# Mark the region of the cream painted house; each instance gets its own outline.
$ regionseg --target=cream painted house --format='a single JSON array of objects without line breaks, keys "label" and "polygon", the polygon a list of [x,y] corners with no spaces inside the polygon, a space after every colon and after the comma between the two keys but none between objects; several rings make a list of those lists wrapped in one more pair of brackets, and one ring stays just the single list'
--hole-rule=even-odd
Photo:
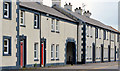
[{"label": "cream painted house", "polygon": [[91,13],[88,11],[83,14],[82,13],[82,9],[80,8],[76,8],[75,12],[72,11],[72,7],[71,3],[65,5],[64,9],[60,6],[61,2],[61,0],[52,0],[52,2],[53,6],[51,7],[46,6],[42,4],[40,3],[42,2],[13,2],[10,0],[2,0],[2,2],[0,2],[1,7],[0,10],[0,40],[0,47],[1,45],[0,52],[0,67],[7,69],[19,69],[25,67],[43,67],[55,65],[60,65],[86,63],[111,61],[115,61],[118,60],[118,54],[119,40],[118,35],[119,37],[119,32],[113,28],[91,18],[90,19]]}]

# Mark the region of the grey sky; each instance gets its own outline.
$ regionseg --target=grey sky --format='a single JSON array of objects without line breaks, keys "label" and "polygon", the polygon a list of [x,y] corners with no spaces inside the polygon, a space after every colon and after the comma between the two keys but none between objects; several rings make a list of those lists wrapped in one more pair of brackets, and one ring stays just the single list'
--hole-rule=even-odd
[{"label": "grey sky", "polygon": [[[64,5],[66,1],[67,3],[71,2],[73,6],[73,10],[77,7],[83,6],[82,5],[82,3],[85,3],[86,5],[86,10],[90,10],[90,11],[92,14],[91,18],[97,19],[98,20],[102,22],[107,25],[113,26],[114,28],[118,29],[118,1],[120,0],[61,0],[62,2],[62,8]],[[43,0],[43,4],[49,6],[51,6],[52,3],[51,0]]]}]

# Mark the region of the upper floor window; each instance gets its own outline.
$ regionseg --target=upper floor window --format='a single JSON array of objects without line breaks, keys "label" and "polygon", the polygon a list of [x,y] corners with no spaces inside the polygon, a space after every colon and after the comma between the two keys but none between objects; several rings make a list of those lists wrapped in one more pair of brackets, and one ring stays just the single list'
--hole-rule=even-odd
[{"label": "upper floor window", "polygon": [[91,25],[90,30],[90,35],[92,38],[93,34],[92,35],[93,31],[92,29],[93,29]]},{"label": "upper floor window", "polygon": [[96,38],[98,38],[98,28],[96,28]]},{"label": "upper floor window", "polygon": [[56,32],[59,32],[59,20],[56,20]]},{"label": "upper floor window", "polygon": [[52,19],[51,26],[51,31],[54,32],[55,30],[55,19]]},{"label": "upper floor window", "polygon": [[114,33],[111,33],[111,40],[114,40]]},{"label": "upper floor window", "polygon": [[37,29],[39,28],[39,15],[35,14],[34,17],[34,28]]},{"label": "upper floor window", "polygon": [[59,45],[56,45],[56,59],[59,59]]},{"label": "upper floor window", "polygon": [[34,46],[34,60],[37,61],[38,59],[38,43],[35,43]]},{"label": "upper floor window", "polygon": [[119,34],[117,34],[117,42],[119,42]]},{"label": "upper floor window", "polygon": [[5,36],[3,38],[3,56],[10,56],[11,54],[11,37]]},{"label": "upper floor window", "polygon": [[11,19],[11,13],[12,15],[11,10],[12,5],[11,7],[11,2],[3,2],[3,18],[7,19]]},{"label": "upper floor window", "polygon": [[107,35],[106,31],[104,29],[104,41],[106,39],[106,35]]},{"label": "upper floor window", "polygon": [[88,38],[89,36],[89,26],[87,24],[86,31]]},{"label": "upper floor window", "polygon": [[25,26],[25,11],[21,11],[20,14],[20,24],[21,26]]},{"label": "upper floor window", "polygon": [[101,39],[101,29],[99,29],[99,39]]}]

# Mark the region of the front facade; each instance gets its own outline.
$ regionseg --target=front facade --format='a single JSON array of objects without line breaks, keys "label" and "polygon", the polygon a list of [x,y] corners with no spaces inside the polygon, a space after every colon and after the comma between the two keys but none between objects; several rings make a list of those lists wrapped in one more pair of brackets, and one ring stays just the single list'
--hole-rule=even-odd
[{"label": "front facade", "polygon": [[[112,27],[102,27],[101,25],[97,25],[96,21],[91,23],[91,19],[87,17],[87,19],[84,15],[85,19],[81,19],[82,16],[76,13],[73,13],[68,11],[66,12],[63,8],[59,8],[53,7],[53,8],[45,6],[39,3],[33,2],[25,2],[27,3],[21,2],[11,2],[11,0],[10,1],[6,1],[0,2],[1,6],[0,11],[0,21],[2,21],[0,24],[0,46],[3,48],[0,48],[0,57],[2,58],[0,64],[1,62],[0,67],[5,68],[11,68],[9,69],[15,68],[20,69],[18,68],[29,67],[42,67],[56,65],[74,64],[81,63],[103,62],[108,61],[117,61],[118,59],[118,50],[119,44],[118,46],[119,38],[118,39],[119,34],[117,30],[116,32]],[[68,6],[69,10],[72,8]],[[71,4],[68,5],[72,6]]]}]

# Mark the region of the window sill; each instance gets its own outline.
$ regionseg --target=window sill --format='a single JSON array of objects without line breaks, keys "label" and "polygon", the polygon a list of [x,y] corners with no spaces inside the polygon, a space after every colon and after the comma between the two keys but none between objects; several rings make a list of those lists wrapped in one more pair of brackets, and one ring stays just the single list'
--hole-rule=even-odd
[{"label": "window sill", "polygon": [[56,32],[53,30],[51,30],[51,32]]},{"label": "window sill", "polygon": [[58,61],[60,59],[57,58],[56,60]]},{"label": "window sill", "polygon": [[34,59],[34,61],[39,61],[39,59]]},{"label": "window sill", "polygon": [[3,54],[3,56],[11,56],[11,54]]},{"label": "window sill", "polygon": [[54,61],[56,59],[51,59],[51,61]]},{"label": "window sill", "polygon": [[34,27],[34,29],[40,29],[35,27]]},{"label": "window sill", "polygon": [[58,31],[56,31],[56,33],[61,33]]},{"label": "window sill", "polygon": [[22,27],[27,27],[24,25],[19,25]]},{"label": "window sill", "polygon": [[3,19],[12,20],[11,18],[3,17]]}]

